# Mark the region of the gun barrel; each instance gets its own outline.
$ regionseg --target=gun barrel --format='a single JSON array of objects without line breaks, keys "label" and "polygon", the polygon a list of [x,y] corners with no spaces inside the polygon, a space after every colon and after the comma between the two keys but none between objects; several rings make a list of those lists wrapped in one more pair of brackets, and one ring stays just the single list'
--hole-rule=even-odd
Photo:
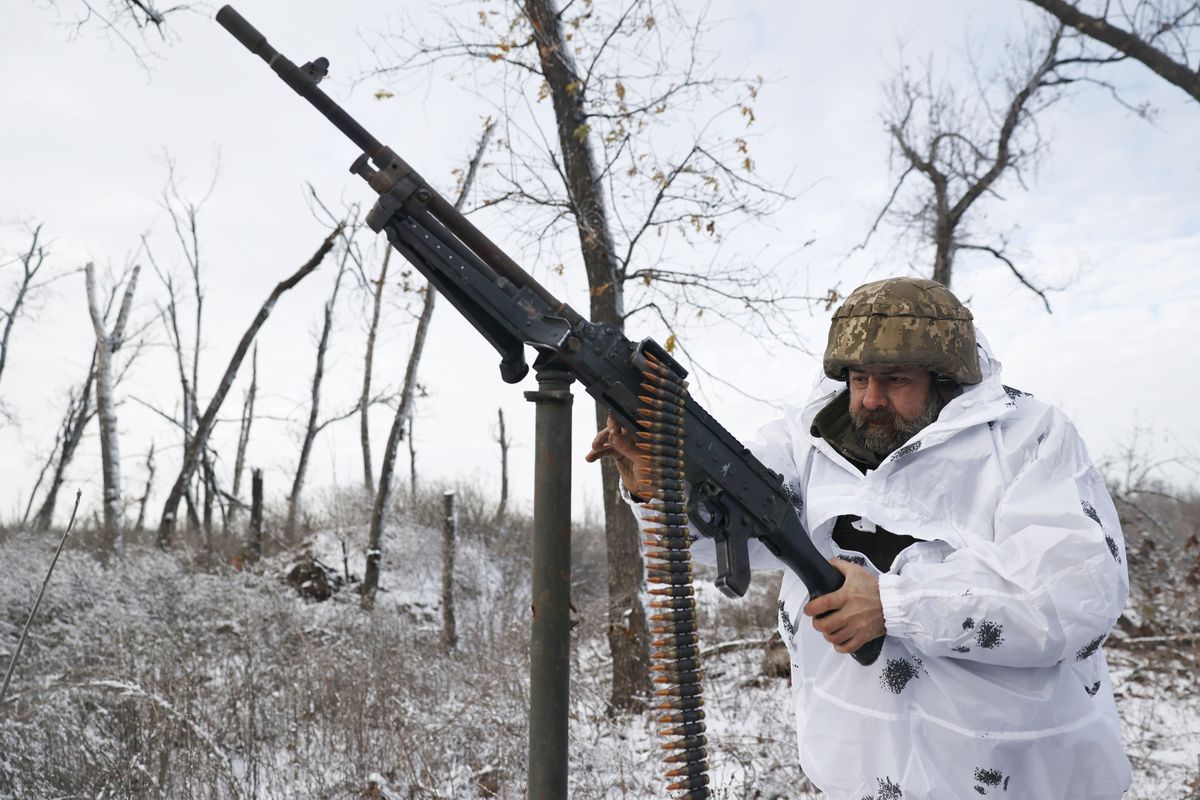
[{"label": "gun barrel", "polygon": [[429,212],[451,233],[495,271],[514,284],[528,288],[573,326],[583,318],[568,305],[558,300],[518,265],[448,201],[425,183],[411,166],[373,136],[335,101],[319,88],[311,77],[271,46],[263,35],[230,5],[225,5],[216,13],[216,20],[248,50],[262,58],[285,83],[313,106],[370,157],[379,169],[416,177],[429,191]]},{"label": "gun barrel", "polygon": [[225,5],[216,13],[216,20],[246,48],[263,59],[286,84],[308,101],[374,161],[384,147],[382,143],[373,137],[369,132],[317,86],[301,69],[271,46],[263,35],[231,6]]}]

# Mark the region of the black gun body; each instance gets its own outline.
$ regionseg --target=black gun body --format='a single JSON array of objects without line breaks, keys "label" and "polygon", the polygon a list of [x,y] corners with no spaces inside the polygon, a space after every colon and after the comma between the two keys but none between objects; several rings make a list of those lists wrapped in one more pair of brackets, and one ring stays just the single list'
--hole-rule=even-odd
[{"label": "black gun body", "polygon": [[[688,373],[651,339],[636,345],[612,326],[593,324],[549,293],[433,189],[400,156],[379,142],[316,85],[314,78],[270,47],[264,36],[228,5],[218,11],[217,20],[251,51],[263,58],[288,86],[310,102],[364,152],[350,170],[364,178],[380,197],[366,219],[372,230],[385,233],[390,243],[428,279],[501,355],[501,377],[512,384],[526,375],[525,346],[569,370],[588,392],[629,428],[635,430],[646,352],[668,365],[682,380]],[[719,588],[729,596],[743,596],[750,583],[748,541],[754,537],[802,579],[813,598],[838,590],[844,580],[811,543],[783,488],[781,476],[768,469],[689,396],[684,407],[685,469],[691,492],[687,515],[701,533],[716,540]],[[872,664],[881,649],[881,637],[852,654],[862,664]]]}]

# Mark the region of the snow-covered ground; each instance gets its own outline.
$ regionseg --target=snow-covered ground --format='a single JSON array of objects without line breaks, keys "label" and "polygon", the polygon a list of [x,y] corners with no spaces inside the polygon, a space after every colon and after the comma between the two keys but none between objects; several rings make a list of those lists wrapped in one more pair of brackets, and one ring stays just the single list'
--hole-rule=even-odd
[{"label": "snow-covered ground", "polygon": [[[528,556],[517,532],[460,530],[457,620],[460,640],[453,654],[441,650],[440,533],[408,522],[387,532],[383,590],[374,612],[363,612],[353,588],[344,588],[325,603],[305,602],[283,579],[291,565],[308,555],[357,577],[363,570],[363,531],[318,530],[303,547],[271,556],[250,569],[197,568],[190,558],[133,545],[124,564],[106,569],[80,548],[64,552],[0,714],[0,798],[100,797],[239,798],[523,798],[528,698]],[[713,782],[719,798],[807,800],[821,796],[809,787],[797,765],[787,680],[760,675],[761,649],[743,648],[706,659],[706,705]],[[1196,692],[1197,641],[1117,643],[1109,652],[1136,781],[1130,798],[1168,800],[1200,797],[1200,693]],[[610,716],[603,605],[594,581],[581,571],[573,646],[570,740],[571,798],[647,798],[664,796],[651,715]],[[0,533],[0,666],[6,666],[57,537]],[[706,643],[767,637],[774,614],[769,581],[757,581],[753,600],[717,605],[701,590]]]}]

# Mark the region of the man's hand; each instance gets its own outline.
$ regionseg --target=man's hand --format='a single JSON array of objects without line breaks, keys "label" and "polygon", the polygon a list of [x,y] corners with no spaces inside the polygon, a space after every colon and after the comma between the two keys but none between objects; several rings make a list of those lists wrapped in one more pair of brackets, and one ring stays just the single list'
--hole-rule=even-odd
[{"label": "man's hand", "polygon": [[841,653],[852,653],[868,642],[884,635],[886,631],[877,578],[864,568],[842,559],[831,559],[830,563],[846,577],[842,588],[809,602],[803,609],[804,614],[813,617],[813,627]]},{"label": "man's hand", "polygon": [[639,450],[636,445],[636,438],[617,423],[614,416],[610,414],[605,427],[599,431],[591,444],[591,451],[585,455],[585,460],[590,463],[605,457],[613,458],[625,488],[633,495],[637,495],[638,483],[641,477]]}]

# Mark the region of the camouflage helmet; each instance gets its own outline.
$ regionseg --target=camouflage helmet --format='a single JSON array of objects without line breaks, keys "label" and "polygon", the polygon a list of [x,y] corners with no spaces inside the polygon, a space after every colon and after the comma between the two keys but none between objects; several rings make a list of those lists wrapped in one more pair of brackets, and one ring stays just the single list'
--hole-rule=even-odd
[{"label": "camouflage helmet", "polygon": [[855,289],[834,314],[823,362],[824,372],[831,378],[845,380],[846,368],[872,364],[885,364],[924,368],[962,385],[981,382],[972,313],[945,287],[936,281],[907,277],[896,277],[866,284]]}]

